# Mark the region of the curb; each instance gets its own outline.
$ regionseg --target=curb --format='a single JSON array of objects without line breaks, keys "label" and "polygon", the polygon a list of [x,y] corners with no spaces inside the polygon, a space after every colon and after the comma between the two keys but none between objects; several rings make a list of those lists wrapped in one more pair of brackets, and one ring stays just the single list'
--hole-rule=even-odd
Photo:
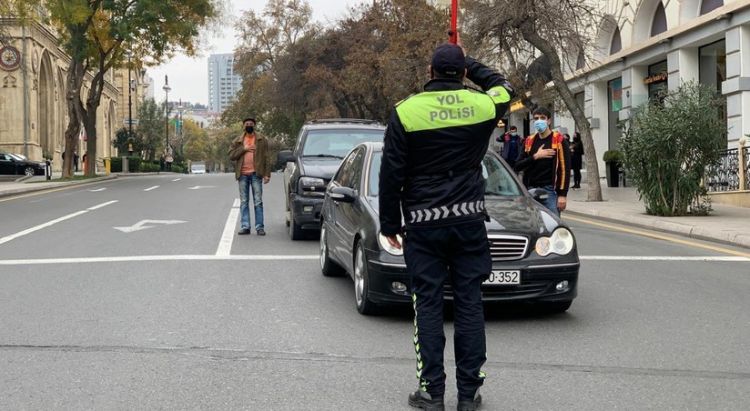
[{"label": "curb", "polygon": [[87,180],[75,181],[60,183],[54,186],[37,187],[33,187],[34,184],[28,184],[29,186],[10,189],[4,191],[0,191],[0,198],[9,197],[22,194],[35,193],[71,187],[82,186],[99,183],[105,181],[114,180],[118,178],[116,175],[110,175]]},{"label": "curb", "polygon": [[735,232],[726,232],[717,230],[713,230],[698,226],[638,216],[627,216],[627,220],[621,215],[614,215],[614,213],[598,211],[576,211],[566,210],[565,213],[575,216],[582,217],[586,217],[618,224],[683,236],[699,240],[713,242],[750,249],[750,234]]}]

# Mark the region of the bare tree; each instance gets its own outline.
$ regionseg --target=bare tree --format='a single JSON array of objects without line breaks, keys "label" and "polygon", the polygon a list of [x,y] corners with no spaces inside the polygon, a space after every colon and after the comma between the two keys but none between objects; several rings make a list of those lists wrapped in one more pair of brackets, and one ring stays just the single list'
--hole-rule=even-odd
[{"label": "bare tree", "polygon": [[[546,99],[545,89],[549,90],[546,84],[551,81],[555,96],[559,98],[572,116],[581,135],[586,155],[589,201],[602,201],[597,158],[590,125],[583,108],[578,103],[565,78],[566,68],[574,70],[582,58],[593,61],[593,34],[592,27],[596,27],[600,14],[594,2],[566,0],[467,0],[465,4],[467,11],[465,33],[470,34],[475,44],[482,45],[501,53],[510,72],[510,79],[526,98],[526,103],[530,102],[529,97],[537,101]],[[532,60],[548,68],[548,78],[541,77],[543,81],[529,81]]]}]

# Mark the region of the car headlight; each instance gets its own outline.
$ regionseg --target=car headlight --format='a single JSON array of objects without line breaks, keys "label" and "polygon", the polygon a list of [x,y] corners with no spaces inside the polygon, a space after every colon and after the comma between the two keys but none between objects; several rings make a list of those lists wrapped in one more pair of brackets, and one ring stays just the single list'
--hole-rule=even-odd
[{"label": "car headlight", "polygon": [[398,249],[394,247],[389,243],[387,239],[382,233],[378,235],[378,241],[381,248],[388,253],[395,256],[403,256],[403,239],[401,235],[397,235],[400,244],[402,244],[402,248]]},{"label": "car headlight", "polygon": [[552,254],[563,255],[567,255],[573,250],[575,243],[572,233],[567,228],[557,228],[550,237],[541,237],[537,240],[535,249],[538,254],[543,257]]},{"label": "car headlight", "polygon": [[324,180],[320,178],[304,177],[299,178],[299,185],[301,189],[302,194],[311,195],[316,195],[323,196],[326,188],[326,184]]}]

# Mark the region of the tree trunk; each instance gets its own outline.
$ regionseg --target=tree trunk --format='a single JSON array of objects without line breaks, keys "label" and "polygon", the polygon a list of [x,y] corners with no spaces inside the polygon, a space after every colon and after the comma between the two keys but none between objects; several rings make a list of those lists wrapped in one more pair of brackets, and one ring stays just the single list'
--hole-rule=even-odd
[{"label": "tree trunk", "polygon": [[596,152],[589,122],[582,107],[579,106],[564,77],[560,58],[555,49],[535,31],[532,24],[526,23],[519,27],[524,39],[544,54],[550,61],[553,83],[564,103],[574,119],[581,136],[585,152],[587,172],[588,201],[602,201],[602,196]]},{"label": "tree trunk", "polygon": [[66,103],[69,117],[69,121],[65,133],[65,141],[63,171],[63,178],[71,178],[74,174],[74,154],[79,139],[83,108],[81,100],[81,89],[84,73],[84,66],[78,61],[72,59],[69,65],[66,81],[67,87]]},{"label": "tree trunk", "polygon": [[83,121],[87,136],[87,161],[85,173],[87,177],[96,177],[97,153],[97,114],[104,86],[104,75],[105,73],[102,62],[101,65],[99,72],[94,76],[86,103],[86,108],[83,112]]}]

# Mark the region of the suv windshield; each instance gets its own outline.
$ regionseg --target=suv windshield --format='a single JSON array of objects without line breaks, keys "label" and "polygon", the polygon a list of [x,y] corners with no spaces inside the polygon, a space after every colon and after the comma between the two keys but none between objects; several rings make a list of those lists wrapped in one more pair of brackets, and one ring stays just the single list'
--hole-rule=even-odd
[{"label": "suv windshield", "polygon": [[[520,188],[508,170],[498,159],[491,155],[487,155],[484,159],[482,165],[483,176],[486,181],[485,195],[494,197],[497,196],[503,196],[514,197],[522,195]],[[379,175],[382,157],[382,152],[375,152],[371,162],[369,178],[369,195],[376,198],[379,194]]]},{"label": "suv windshield", "polygon": [[356,146],[362,143],[369,142],[382,142],[384,138],[384,130],[310,130],[307,135],[302,155],[304,157],[326,157],[342,159]]}]

